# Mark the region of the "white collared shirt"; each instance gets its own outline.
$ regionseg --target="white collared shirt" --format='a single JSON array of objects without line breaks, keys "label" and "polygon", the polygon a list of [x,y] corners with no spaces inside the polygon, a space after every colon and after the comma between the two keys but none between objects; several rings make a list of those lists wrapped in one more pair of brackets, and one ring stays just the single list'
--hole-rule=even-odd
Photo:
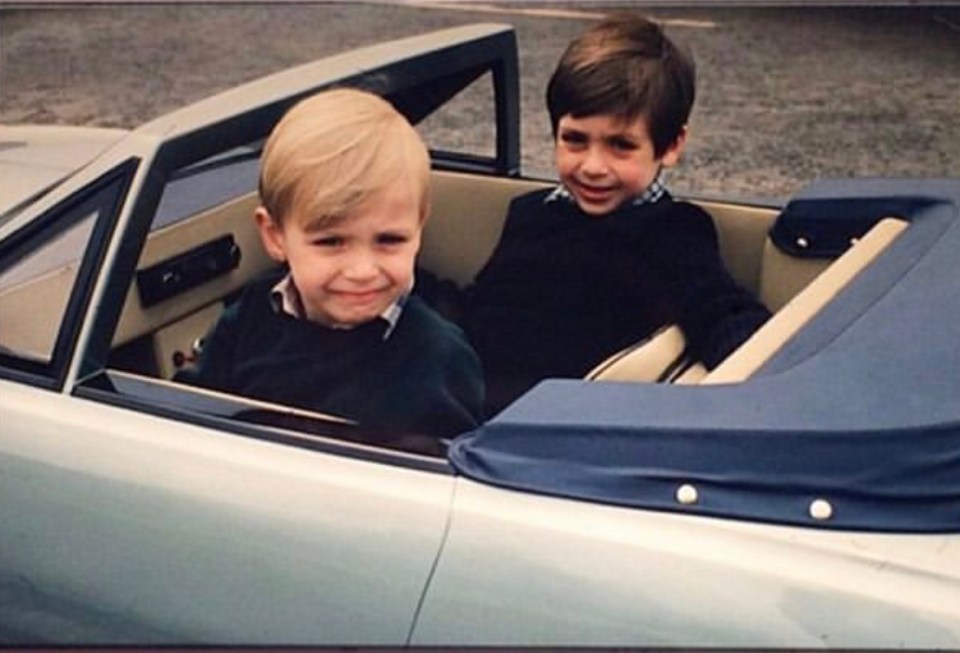
[{"label": "white collared shirt", "polygon": [[[274,311],[286,314],[298,319],[306,319],[305,313],[300,295],[292,280],[292,276],[288,273],[271,289],[270,298]],[[379,318],[385,320],[388,325],[383,336],[384,341],[391,335],[398,322],[405,304],[409,296],[409,292],[403,294],[380,313]],[[344,329],[349,329],[353,326],[343,325],[335,325],[331,328]]]}]

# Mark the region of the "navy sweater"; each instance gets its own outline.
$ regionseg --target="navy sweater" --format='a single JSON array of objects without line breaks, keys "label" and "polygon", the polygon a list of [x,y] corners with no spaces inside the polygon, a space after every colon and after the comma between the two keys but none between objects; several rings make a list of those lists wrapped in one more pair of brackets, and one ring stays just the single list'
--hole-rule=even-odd
[{"label": "navy sweater", "polygon": [[512,202],[497,249],[468,290],[465,328],[484,365],[487,376],[488,413],[495,412],[544,377],[582,377],[606,357],[647,336],[663,325],[676,323],[685,331],[691,355],[711,369],[744,341],[769,317],[769,311],[732,279],[721,261],[716,231],[710,216],[697,206],[665,197],[654,204],[626,205],[602,217],[587,216],[571,201],[544,202],[549,189],[523,195]]},{"label": "navy sweater", "polygon": [[274,402],[297,406],[351,419],[368,428],[393,432],[451,436],[475,427],[482,414],[483,382],[479,361],[458,327],[438,316],[417,297],[409,297],[394,331],[384,340],[386,321],[378,319],[348,330],[334,329],[274,311],[269,294],[283,274],[274,272],[250,283],[237,301],[228,306],[210,333],[196,367],[179,373],[176,380]]}]

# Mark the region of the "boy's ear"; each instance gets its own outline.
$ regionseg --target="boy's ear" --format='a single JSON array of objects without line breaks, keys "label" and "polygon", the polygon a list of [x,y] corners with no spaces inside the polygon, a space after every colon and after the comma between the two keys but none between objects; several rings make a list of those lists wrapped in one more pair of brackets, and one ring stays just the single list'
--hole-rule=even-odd
[{"label": "boy's ear", "polygon": [[431,214],[432,206],[429,195],[426,191],[422,200],[420,212],[420,218],[419,223],[422,228],[426,223]]},{"label": "boy's ear", "polygon": [[255,218],[260,236],[265,250],[270,257],[276,261],[281,263],[286,260],[284,235],[281,227],[268,212],[265,207],[261,206],[255,210]]},{"label": "boy's ear", "polygon": [[661,160],[661,164],[665,167],[675,166],[679,161],[685,145],[688,133],[688,127],[684,126],[680,131],[675,141],[666,151]]}]

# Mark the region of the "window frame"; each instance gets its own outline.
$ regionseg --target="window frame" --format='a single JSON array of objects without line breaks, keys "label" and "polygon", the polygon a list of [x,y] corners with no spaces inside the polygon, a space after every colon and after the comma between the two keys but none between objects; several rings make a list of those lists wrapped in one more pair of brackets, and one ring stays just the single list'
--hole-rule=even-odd
[{"label": "window frame", "polygon": [[26,255],[89,218],[95,221],[83,251],[79,253],[80,263],[62,314],[62,320],[51,350],[49,361],[38,361],[17,356],[15,352],[0,352],[0,378],[7,378],[53,390],[59,390],[63,388],[97,278],[101,272],[107,249],[140,162],[138,158],[130,158],[45,212],[10,235],[0,246],[0,271],[11,268]]}]

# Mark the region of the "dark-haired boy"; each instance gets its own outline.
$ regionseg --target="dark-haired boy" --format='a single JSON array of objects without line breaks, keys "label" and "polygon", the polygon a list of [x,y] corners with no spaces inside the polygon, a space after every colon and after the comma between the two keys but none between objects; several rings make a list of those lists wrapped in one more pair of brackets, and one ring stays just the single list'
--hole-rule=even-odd
[{"label": "dark-haired boy", "polygon": [[663,185],[662,170],[678,163],[686,141],[687,123],[695,95],[695,66],[691,57],[668,39],[658,25],[635,14],[620,14],[607,18],[575,39],[564,53],[547,87],[547,102],[555,139],[556,167],[561,184],[555,189],[530,193],[512,201],[498,247],[469,290],[465,328],[484,365],[487,382],[487,413],[493,414],[537,382],[548,377],[581,377],[606,357],[670,323],[677,323],[686,335],[692,355],[711,369],[743,342],[769,317],[769,311],[732,279],[722,263],[712,217],[695,205],[674,200]]}]

